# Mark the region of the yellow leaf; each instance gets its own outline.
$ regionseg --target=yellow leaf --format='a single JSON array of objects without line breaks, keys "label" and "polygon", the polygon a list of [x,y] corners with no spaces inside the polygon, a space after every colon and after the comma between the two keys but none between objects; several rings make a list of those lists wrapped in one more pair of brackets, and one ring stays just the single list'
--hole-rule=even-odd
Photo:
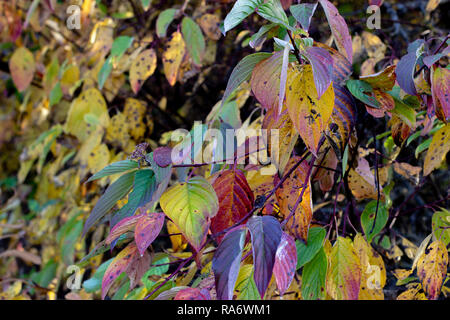
[{"label": "yellow leaf", "polygon": [[166,223],[167,229],[169,234],[178,234],[176,235],[170,236],[171,244],[172,242],[172,247],[175,252],[177,251],[181,251],[185,249],[187,245],[187,241],[183,241],[183,236],[180,234],[181,232],[175,224],[169,220],[168,219]]},{"label": "yellow leaf", "polygon": [[[285,219],[290,215],[303,189],[302,187],[305,182],[309,166],[305,161],[296,168],[296,169],[284,182],[281,187],[277,189],[276,194],[280,210]],[[312,218],[313,211],[312,207],[311,188],[310,180],[308,181],[300,203],[297,207],[295,212],[286,224],[287,231],[296,238],[301,239],[306,242],[309,228]],[[293,157],[286,166],[287,170],[294,166],[300,159],[300,157]],[[275,176],[274,185],[277,185],[280,180],[277,174]]]},{"label": "yellow leaf", "polygon": [[327,130],[331,115],[333,110],[335,97],[333,87],[330,85],[319,101],[316,88],[314,82],[313,74],[311,65],[306,65],[302,68],[295,67],[288,69],[286,97],[286,103],[290,117],[296,129],[311,152],[316,155],[319,141],[324,131]]},{"label": "yellow leaf", "polygon": [[64,94],[70,94],[71,88],[76,84],[79,79],[80,75],[80,72],[78,66],[74,65],[72,65],[66,69],[63,74],[60,82],[61,86],[61,88]]},{"label": "yellow leaf", "polygon": [[172,34],[171,38],[166,46],[165,50],[163,54],[163,65],[165,74],[168,81],[171,86],[175,84],[180,66],[186,51],[185,43],[182,37],[182,33],[177,31]]},{"label": "yellow leaf", "polygon": [[108,148],[105,144],[100,144],[91,151],[88,158],[87,163],[91,173],[95,173],[99,171],[105,167],[109,164],[110,156]]},{"label": "yellow leaf", "polygon": [[128,98],[125,103],[124,111],[123,112],[127,120],[128,124],[129,131],[132,137],[137,141],[143,137],[146,130],[143,120],[145,114],[147,109],[145,105],[140,101],[136,99],[132,98]]},{"label": "yellow leaf", "polygon": [[371,247],[359,232],[355,237],[353,246],[359,257],[361,265],[361,282],[359,300],[384,300],[383,288],[386,282],[386,269],[382,257]]},{"label": "yellow leaf", "polygon": [[329,267],[327,273],[327,281],[326,279],[327,292],[334,300],[358,300],[359,296],[361,281],[361,267],[360,260],[349,238],[338,237],[331,251],[329,258]]},{"label": "yellow leaf", "polygon": [[424,176],[426,176],[439,166],[444,160],[447,153],[450,149],[450,124],[448,124],[436,132],[433,136],[432,140],[426,155],[424,163]]},{"label": "yellow leaf", "polygon": [[431,300],[437,299],[440,293],[443,282],[446,276],[448,261],[448,254],[447,249],[443,242],[438,240],[430,244],[430,246],[426,249],[424,254],[420,257],[417,266],[417,274],[422,283],[424,290],[427,294],[427,297]]},{"label": "yellow leaf", "polygon": [[76,99],[71,104],[67,117],[65,127],[66,132],[75,136],[81,141],[85,141],[95,129],[99,125],[103,127],[107,126],[109,122],[109,116],[105,100],[100,92],[96,88],[92,88],[85,91]]},{"label": "yellow leaf", "polygon": [[130,139],[128,132],[129,129],[128,124],[128,119],[123,113],[119,112],[111,118],[110,124],[107,128],[105,137],[106,141],[111,143],[117,146],[125,147]]},{"label": "yellow leaf", "polygon": [[221,20],[217,15],[209,14],[205,14],[198,20],[199,24],[203,31],[210,39],[215,40],[219,40],[221,36],[220,26]]},{"label": "yellow leaf", "polygon": [[134,93],[137,94],[145,80],[149,78],[154,72],[156,68],[157,64],[157,59],[155,50],[150,49],[144,51],[140,53],[137,57],[132,63],[130,69],[130,76],[129,76],[131,87]]}]

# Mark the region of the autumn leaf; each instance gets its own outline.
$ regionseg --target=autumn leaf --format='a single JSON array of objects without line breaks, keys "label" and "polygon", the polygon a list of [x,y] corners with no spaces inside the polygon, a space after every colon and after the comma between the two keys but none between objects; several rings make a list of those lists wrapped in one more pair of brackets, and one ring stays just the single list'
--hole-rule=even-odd
[{"label": "autumn leaf", "polygon": [[431,88],[433,101],[435,108],[437,117],[441,120],[447,123],[450,117],[450,99],[448,95],[450,91],[450,70],[443,68],[432,69],[431,74]]},{"label": "autumn leaf", "polygon": [[256,286],[262,299],[269,284],[270,279],[271,279],[276,258],[276,252],[282,236],[282,232],[280,224],[273,216],[254,216],[248,220],[247,225],[251,235],[252,245],[252,249],[254,264],[254,278]]},{"label": "autumn leaf", "polygon": [[140,53],[132,63],[130,69],[130,74],[129,79],[131,87],[134,93],[137,94],[145,80],[149,78],[154,72],[156,68],[157,64],[157,59],[155,50],[151,49],[144,51]]},{"label": "autumn leaf", "polygon": [[174,85],[177,79],[178,72],[186,50],[186,46],[181,33],[177,31],[172,34],[170,39],[167,44],[165,50],[163,54],[163,62],[164,72],[169,83],[172,87]]},{"label": "autumn leaf", "polygon": [[306,65],[301,68],[297,67],[289,68],[288,73],[286,97],[286,103],[290,117],[295,127],[310,151],[316,155],[319,141],[323,133],[328,127],[334,104],[334,91],[331,85],[328,88],[319,100],[315,87],[312,69],[310,65]]},{"label": "autumn leaf", "polygon": [[330,27],[336,44],[340,52],[346,56],[351,64],[353,60],[352,40],[346,23],[343,17],[339,13],[337,9],[330,1],[326,0],[318,0],[324,10]]},{"label": "autumn leaf", "polygon": [[297,253],[294,239],[283,231],[281,239],[276,252],[276,256],[275,263],[273,269],[273,273],[275,277],[280,295],[283,295],[289,287],[294,277],[296,271],[297,261]]},{"label": "autumn leaf", "polygon": [[[290,215],[298,198],[302,191],[302,187],[305,181],[309,167],[306,162],[302,162],[295,170],[276,191],[276,196],[279,206],[281,214],[286,218]],[[297,207],[295,212],[291,218],[287,221],[286,226],[288,232],[296,238],[305,241],[307,240],[309,227],[312,217],[312,202],[310,181],[307,181],[306,189],[304,193],[301,201]],[[300,160],[300,156],[290,158],[287,168],[288,170]],[[274,180],[274,184],[277,185],[280,180],[276,174]]]},{"label": "autumn leaf", "polygon": [[[262,128],[271,133],[265,142],[272,161],[277,168],[280,174],[284,172],[299,135],[294,127],[285,104],[284,104],[280,114],[276,108],[270,108],[264,117],[262,125]],[[278,131],[278,135],[274,133]]]},{"label": "autumn leaf", "polygon": [[422,283],[424,290],[427,294],[427,297],[432,300],[436,300],[440,293],[443,282],[446,277],[448,262],[448,254],[447,249],[442,241],[436,240],[428,246],[423,255],[419,259],[417,266],[417,274]]},{"label": "autumn leaf", "polygon": [[217,233],[227,228],[232,226],[239,221],[249,213],[253,207],[254,197],[246,178],[242,171],[236,169],[234,170],[227,170],[219,174],[213,183],[213,187],[217,195],[219,203],[219,207],[217,215],[211,219],[211,230],[213,233]]},{"label": "autumn leaf", "polygon": [[179,183],[166,190],[162,195],[160,201],[161,208],[164,212],[177,226],[190,243],[196,250],[200,249],[206,239],[206,235],[210,225],[210,219],[216,215],[219,207],[218,199],[214,190],[207,180],[199,176],[190,179],[186,182]]},{"label": "autumn leaf", "polygon": [[370,245],[363,237],[362,235],[358,233],[353,240],[353,245],[360,260],[361,270],[361,283],[359,296],[359,300],[384,300],[383,288],[386,282],[386,269],[382,258]]},{"label": "autumn leaf", "polygon": [[28,88],[32,81],[35,71],[35,62],[33,54],[25,47],[18,47],[14,52],[9,61],[9,67],[14,84],[17,87],[18,91],[23,91]]},{"label": "autumn leaf", "polygon": [[254,280],[254,267],[250,263],[245,265],[241,266],[236,282],[235,290],[236,294],[236,300],[260,300],[261,298],[260,296]]},{"label": "autumn leaf", "polygon": [[103,277],[102,284],[102,299],[104,299],[115,279],[128,269],[130,265],[136,257],[138,252],[136,245],[132,241],[128,246],[123,249],[114,259],[108,267]]},{"label": "autumn leaf", "polygon": [[430,145],[426,155],[423,167],[424,172],[424,176],[428,175],[435,169],[440,166],[449,150],[450,150],[450,124],[447,124],[436,132],[434,134]]},{"label": "autumn leaf", "polygon": [[165,217],[163,213],[152,213],[148,214],[144,214],[136,221],[135,234],[135,241],[139,252],[142,256],[148,247],[156,238],[159,234],[164,224],[164,219]]},{"label": "autumn leaf", "polygon": [[327,276],[327,283],[326,285],[328,294],[335,300],[358,300],[359,296],[361,280],[361,267],[360,260],[354,248],[350,239],[341,237],[338,237],[328,258],[329,260],[329,268]]},{"label": "autumn leaf", "polygon": [[247,230],[245,226],[241,225],[227,232],[217,248],[212,261],[212,271],[214,272],[215,280],[215,285],[217,293],[217,298],[220,300],[231,300],[233,297],[233,293],[238,276]]}]

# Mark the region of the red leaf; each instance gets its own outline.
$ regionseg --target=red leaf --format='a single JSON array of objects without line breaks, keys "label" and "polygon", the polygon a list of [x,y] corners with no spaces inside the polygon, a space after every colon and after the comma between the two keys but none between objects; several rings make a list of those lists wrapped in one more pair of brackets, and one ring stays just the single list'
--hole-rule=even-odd
[{"label": "red leaf", "polygon": [[214,181],[213,186],[219,201],[219,210],[215,217],[212,218],[211,225],[211,231],[215,233],[219,232],[233,225],[246,215],[252,208],[254,200],[254,195],[248,184],[244,174],[239,170],[227,170],[219,175]]},{"label": "red leaf", "polygon": [[324,10],[329,24],[334,38],[340,53],[341,52],[352,64],[353,58],[352,40],[346,23],[343,17],[339,13],[337,9],[332,3],[327,0],[319,0],[320,3]]},{"label": "red leaf", "polygon": [[280,243],[278,246],[276,253],[276,258],[274,266],[273,271],[277,285],[280,295],[283,295],[284,293],[289,287],[292,281],[296,271],[297,261],[297,252],[295,242],[293,238],[284,232],[283,231]]},{"label": "red leaf", "polygon": [[281,70],[283,58],[283,52],[281,51],[275,53],[269,58],[258,63],[253,70],[251,78],[251,88],[256,98],[261,104],[264,109],[269,109],[278,105]]},{"label": "red leaf", "polygon": [[140,254],[142,256],[148,247],[156,238],[159,234],[163,226],[165,217],[164,213],[151,213],[148,215],[142,215],[139,219],[136,224],[135,233],[135,238],[136,244]]},{"label": "red leaf", "polygon": [[176,295],[173,300],[211,300],[211,298],[208,291],[205,289],[199,290],[201,289],[195,288],[184,288],[186,289],[181,289]]},{"label": "red leaf", "polygon": [[135,243],[131,242],[128,246],[123,249],[114,259],[108,267],[104,275],[102,282],[102,299],[104,299],[108,291],[116,278],[126,271],[130,265],[135,259],[137,255],[138,251]]},{"label": "red leaf", "polygon": [[111,229],[109,234],[105,241],[107,243],[105,244],[110,244],[116,239],[126,232],[132,230],[136,225],[136,223],[142,215],[138,215],[129,217],[123,219],[119,222]]}]

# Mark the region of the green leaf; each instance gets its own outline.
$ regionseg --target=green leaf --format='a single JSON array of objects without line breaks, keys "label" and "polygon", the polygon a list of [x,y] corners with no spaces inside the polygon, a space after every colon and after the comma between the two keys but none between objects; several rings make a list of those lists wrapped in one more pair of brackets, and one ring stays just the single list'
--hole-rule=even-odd
[{"label": "green leaf", "polygon": [[270,53],[262,52],[260,53],[256,53],[248,55],[241,60],[236,66],[233,70],[229,79],[227,85],[224,95],[222,99],[222,106],[226,102],[235,89],[236,89],[245,81],[249,80],[251,76],[253,70],[256,65],[261,61],[268,58],[273,54]]},{"label": "green leaf", "polygon": [[83,282],[82,286],[87,293],[92,293],[101,289],[101,287],[103,276],[106,270],[114,258],[112,258],[102,263],[96,270],[93,276],[89,279]]},{"label": "green leaf", "polygon": [[237,294],[237,300],[260,300],[261,298],[255,283],[253,273],[254,275],[253,265],[248,264],[244,265],[240,268],[238,277],[236,281],[235,290]]},{"label": "green leaf", "polygon": [[86,221],[83,231],[83,237],[89,229],[100,219],[115,205],[117,201],[121,199],[131,190],[134,180],[135,172],[128,172],[123,175],[119,178],[107,188],[105,192],[100,198],[97,202],[90,215]]},{"label": "green leaf", "polygon": [[97,79],[100,91],[103,88],[104,84],[109,76],[111,72],[113,67],[112,62],[112,58],[111,56],[107,58],[107,59],[102,66],[98,74],[98,78]]},{"label": "green leaf", "polygon": [[304,265],[302,275],[302,298],[305,300],[313,300],[324,299],[326,295],[325,290],[327,269],[328,260],[327,262],[327,257],[323,248],[321,248],[312,260]]},{"label": "green leaf", "polygon": [[239,24],[247,17],[254,12],[256,8],[264,2],[264,0],[238,0],[234,5],[231,11],[229,12],[224,21],[224,34]]},{"label": "green leaf", "polygon": [[88,182],[93,181],[104,177],[119,173],[122,173],[126,171],[138,168],[138,162],[130,160],[126,159],[128,160],[119,161],[111,164],[104,168],[100,171],[92,176],[86,181]]},{"label": "green leaf", "polygon": [[293,31],[296,30],[290,26],[288,19],[285,13],[279,0],[269,0],[259,6],[257,10],[258,15],[273,23],[275,23]]},{"label": "green leaf", "polygon": [[319,227],[313,227],[309,229],[308,236],[307,245],[300,241],[296,240],[297,254],[298,259],[297,266],[297,270],[313,259],[318,252],[322,247],[326,234],[326,229]]},{"label": "green leaf", "polygon": [[134,185],[132,190],[128,197],[128,202],[118,211],[113,214],[111,225],[113,226],[123,219],[132,216],[138,208],[144,205],[151,200],[153,194],[157,187],[156,182],[155,176],[153,171],[148,169],[137,170],[134,179]]},{"label": "green leaf", "polygon": [[202,59],[204,55],[205,47],[205,40],[201,30],[197,23],[195,23],[192,19],[188,17],[184,17],[182,21],[182,26],[181,30],[188,50],[195,64],[201,65]]},{"label": "green leaf", "polygon": [[448,246],[450,242],[450,213],[447,209],[441,208],[441,211],[437,211],[433,214],[432,219],[432,228],[433,234],[435,238],[442,241],[445,245],[446,246]]},{"label": "green leaf", "polygon": [[149,8],[152,2],[152,0],[141,0],[142,7],[143,7],[146,12]]},{"label": "green leaf", "polygon": [[167,9],[163,11],[159,14],[159,15],[156,22],[156,31],[158,38],[162,38],[166,36],[167,29],[170,24],[173,20],[177,11],[176,9]]},{"label": "green leaf", "polygon": [[308,30],[309,28],[311,19],[314,14],[315,11],[317,6],[317,3],[313,4],[307,3],[302,3],[295,5],[291,5],[290,10],[293,16],[300,24],[304,30]]},{"label": "green leaf", "polygon": [[133,37],[125,36],[118,36],[114,41],[111,48],[111,56],[116,57],[116,59],[120,59],[120,58],[126,51],[131,45],[133,41]]},{"label": "green leaf", "polygon": [[367,92],[372,92],[372,88],[370,84],[361,80],[348,80],[346,84],[348,89],[352,94],[355,97],[362,102],[374,108],[379,109],[380,105],[378,101],[374,98],[364,93]]},{"label": "green leaf", "polygon": [[207,232],[210,225],[210,219],[218,212],[218,198],[211,184],[204,178],[199,176],[195,176],[186,182],[179,183],[166,190],[160,199],[160,205],[165,214],[173,221],[190,243],[196,250],[200,249],[206,239]]},{"label": "green leaf", "polygon": [[389,111],[399,116],[401,120],[405,122],[408,126],[414,128],[416,125],[416,114],[415,110],[400,100],[395,96],[391,94],[395,102],[395,106],[394,110]]},{"label": "green leaf", "polygon": [[59,81],[53,88],[50,93],[49,100],[49,106],[51,107],[54,105],[59,103],[63,96],[63,94],[60,83]]},{"label": "green leaf", "polygon": [[417,147],[415,151],[415,158],[418,159],[419,155],[419,154],[428,149],[432,141],[432,138],[428,138],[428,139],[424,141],[420,144]]},{"label": "green leaf", "polygon": [[[373,238],[380,233],[381,230],[383,229],[387,222],[389,215],[387,210],[382,202],[379,203],[378,208],[378,212],[379,213],[375,214],[377,205],[377,201],[373,200],[367,204],[361,216],[361,223],[368,242],[370,244]],[[375,222],[375,228],[373,226]],[[376,221],[374,221],[376,217]]]}]

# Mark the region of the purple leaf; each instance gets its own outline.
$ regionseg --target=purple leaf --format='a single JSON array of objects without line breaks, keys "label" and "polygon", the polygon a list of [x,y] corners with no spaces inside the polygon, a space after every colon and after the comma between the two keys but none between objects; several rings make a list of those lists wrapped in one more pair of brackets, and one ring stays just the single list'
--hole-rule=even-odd
[{"label": "purple leaf", "polygon": [[135,232],[135,241],[140,254],[142,256],[148,247],[156,238],[159,234],[163,226],[165,217],[164,213],[151,213],[148,215],[146,214],[142,215],[136,223]]},{"label": "purple leaf", "polygon": [[153,152],[153,158],[154,160],[158,165],[159,166],[163,168],[166,167],[172,163],[171,155],[173,150],[169,147],[157,147]]},{"label": "purple leaf", "polygon": [[272,276],[276,253],[282,234],[280,223],[273,216],[253,216],[247,223],[251,235],[253,255],[254,265],[254,278],[256,286],[261,297],[263,297]]},{"label": "purple leaf", "polygon": [[296,271],[297,261],[297,254],[295,242],[293,238],[289,235],[284,232],[283,231],[281,239],[276,252],[276,258],[274,266],[273,271],[277,285],[280,295],[283,295],[284,293],[289,287],[292,281]]},{"label": "purple leaf", "polygon": [[242,225],[227,232],[218,247],[212,261],[212,269],[214,273],[217,296],[217,300],[231,300],[233,297],[233,293],[240,267],[241,259],[247,232],[247,228]]},{"label": "purple leaf", "polygon": [[416,95],[416,91],[413,78],[415,70],[417,59],[415,52],[411,52],[403,56],[398,63],[396,69],[396,73],[397,81],[400,87],[408,94],[412,95]]},{"label": "purple leaf", "polygon": [[331,83],[332,79],[333,71],[333,61],[332,57],[329,52],[325,49],[318,47],[308,47],[305,51],[304,55],[312,65],[315,86],[318,94],[319,100],[323,94],[328,88]]},{"label": "purple leaf", "polygon": [[300,24],[305,31],[308,31],[310,24],[312,16],[313,16],[317,6],[317,3],[311,4],[313,3],[301,3],[303,4],[293,5],[289,8],[291,12],[294,17]]},{"label": "purple leaf", "polygon": [[339,13],[337,9],[332,3],[327,0],[319,0],[320,3],[324,10],[334,38],[337,46],[340,52],[346,56],[350,63],[354,62],[353,61],[353,56],[352,39],[349,32],[347,25],[343,17]]}]

